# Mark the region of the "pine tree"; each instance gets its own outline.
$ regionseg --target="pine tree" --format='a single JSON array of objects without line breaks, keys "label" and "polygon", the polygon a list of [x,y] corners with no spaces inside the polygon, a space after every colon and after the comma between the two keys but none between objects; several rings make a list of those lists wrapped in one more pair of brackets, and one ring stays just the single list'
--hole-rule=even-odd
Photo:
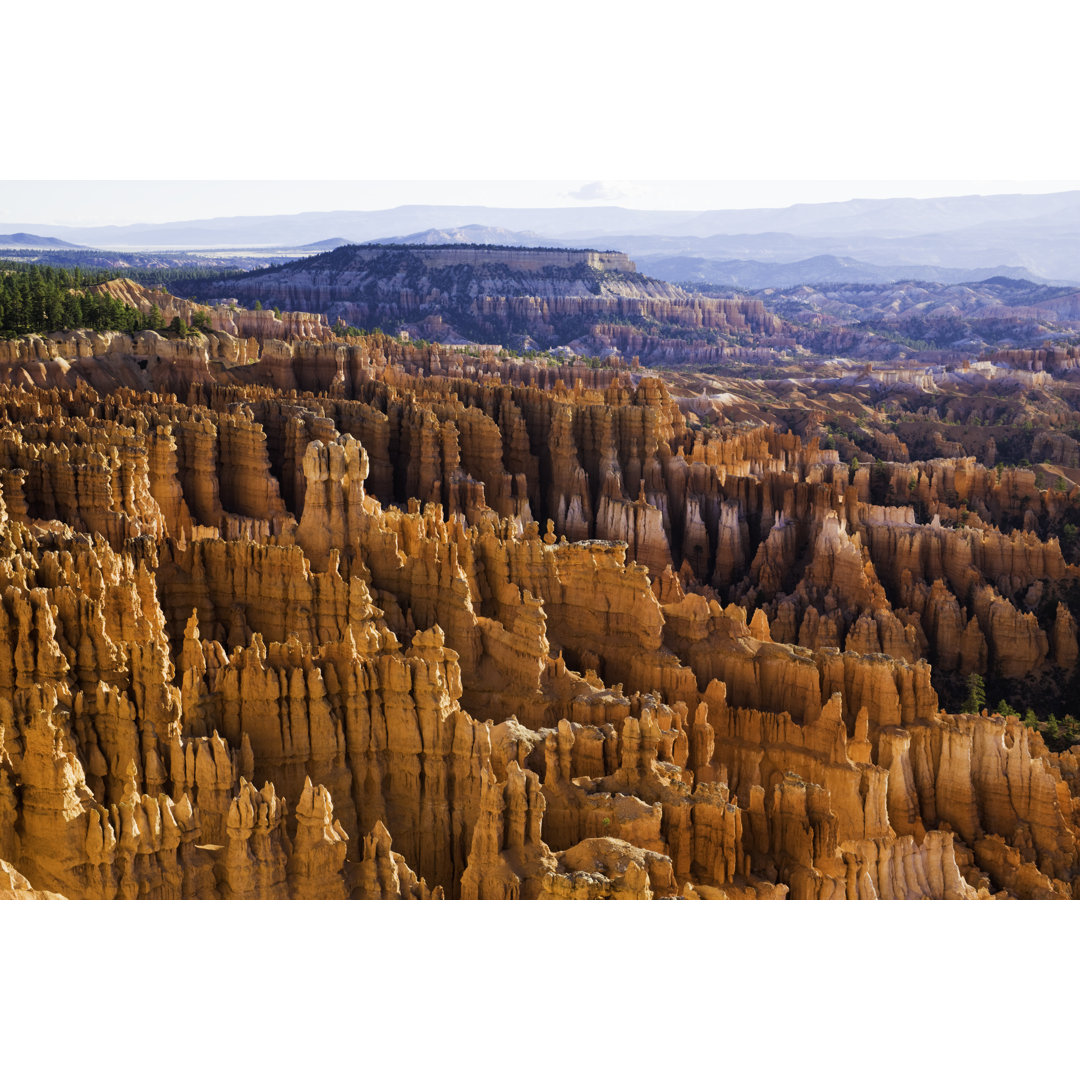
[{"label": "pine tree", "polygon": [[979,674],[973,672],[967,678],[967,696],[961,710],[968,713],[979,713],[986,705],[986,694],[984,681]]}]

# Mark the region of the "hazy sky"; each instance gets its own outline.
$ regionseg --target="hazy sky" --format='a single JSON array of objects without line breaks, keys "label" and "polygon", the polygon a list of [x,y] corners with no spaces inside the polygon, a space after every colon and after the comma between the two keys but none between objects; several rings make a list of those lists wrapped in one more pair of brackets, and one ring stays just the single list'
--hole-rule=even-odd
[{"label": "hazy sky", "polygon": [[55,1],[49,5],[8,5],[4,38],[34,45],[5,50],[5,85],[34,89],[7,102],[0,170],[0,222],[99,224],[307,210],[374,209],[415,202],[539,206],[616,204],[640,208],[717,209],[871,197],[1041,192],[1080,189],[1080,140],[1073,139],[1074,58],[1080,6],[1028,0],[1020,8],[993,0],[908,0],[902,5],[845,0],[639,4],[632,0],[545,0],[544,5],[511,5],[502,0],[414,1],[407,6],[310,0],[299,6],[188,1],[182,13],[132,0]]},{"label": "hazy sky", "polygon": [[634,208],[693,210],[733,207],[781,206],[800,201],[815,202],[856,197],[930,196],[1066,190],[1067,182],[1044,184],[1019,181],[996,185],[972,181],[907,183],[833,180],[732,180],[708,181],[438,181],[114,181],[0,181],[0,222],[51,225],[127,224],[221,216],[374,209],[417,203],[527,207],[620,205]]}]

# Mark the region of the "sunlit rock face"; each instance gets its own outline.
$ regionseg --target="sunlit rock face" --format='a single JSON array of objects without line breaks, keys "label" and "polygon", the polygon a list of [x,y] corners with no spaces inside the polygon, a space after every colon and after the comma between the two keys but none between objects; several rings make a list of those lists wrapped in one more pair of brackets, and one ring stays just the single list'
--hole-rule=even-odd
[{"label": "sunlit rock face", "polygon": [[[661,378],[622,368],[594,370],[475,356],[373,336],[339,340],[319,317],[237,310],[212,331],[179,341],[157,334],[75,334],[0,344],[0,897],[499,899],[1073,897],[1076,878],[1080,754],[1054,753],[1019,719],[984,710],[944,713],[932,676],[1070,679],[1077,663],[1077,624],[1066,594],[1079,573],[1044,526],[1064,513],[1060,494],[963,458],[891,463],[886,479],[771,423],[696,425]],[[996,526],[1031,513],[1042,532]]]}]

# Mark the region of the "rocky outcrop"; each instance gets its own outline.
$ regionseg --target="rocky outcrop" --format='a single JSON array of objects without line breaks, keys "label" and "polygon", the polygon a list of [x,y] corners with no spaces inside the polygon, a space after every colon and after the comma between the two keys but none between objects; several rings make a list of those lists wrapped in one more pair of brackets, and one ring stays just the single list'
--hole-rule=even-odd
[{"label": "rocky outcrop", "polygon": [[[944,898],[1073,896],[1078,887],[1077,754],[1054,752],[1016,717],[947,712],[951,681],[982,674],[990,692],[1070,683],[1078,659],[1073,566],[1044,525],[1069,511],[1058,495],[965,459],[852,468],[798,435],[758,423],[695,429],[663,381],[622,367],[571,384],[520,361],[449,362],[449,353],[373,336],[355,342],[240,338],[219,330],[187,339],[98,335],[4,345],[13,376],[0,401],[0,895],[87,898]],[[1031,514],[1032,529],[1005,524]]]},{"label": "rocky outcrop", "polygon": [[30,884],[27,879],[9,864],[0,859],[0,900],[29,900],[66,899],[58,894],[35,890]]},{"label": "rocky outcrop", "polygon": [[666,350],[700,358],[703,352],[740,352],[737,342],[748,333],[767,341],[785,341],[783,321],[768,312],[760,300],[720,299],[691,294],[679,287],[638,274],[626,256],[616,252],[499,248],[380,245],[350,246],[252,276],[206,283],[202,290],[207,297],[227,292],[250,304],[309,310],[359,327],[394,331],[403,323],[441,341],[537,343],[544,347],[576,345],[592,356],[618,348],[624,355],[657,356]]},{"label": "rocky outcrop", "polygon": [[127,278],[119,278],[88,288],[88,292],[110,296],[148,316],[155,306],[166,324],[177,317],[190,326],[196,315],[202,315],[213,329],[235,337],[257,341],[299,339],[322,341],[332,340],[334,335],[325,318],[302,311],[247,310],[233,305],[208,306],[181,299],[162,289],[149,289]]}]

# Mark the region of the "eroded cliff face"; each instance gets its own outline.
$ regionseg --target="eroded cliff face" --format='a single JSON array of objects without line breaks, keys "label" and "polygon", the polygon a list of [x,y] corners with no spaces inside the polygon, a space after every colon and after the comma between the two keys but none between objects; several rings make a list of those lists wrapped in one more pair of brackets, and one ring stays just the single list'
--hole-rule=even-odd
[{"label": "eroded cliff face", "polygon": [[914,505],[884,506],[880,477],[764,424],[693,432],[661,379],[617,371],[585,373],[458,357],[381,338],[239,337],[223,327],[191,339],[79,334],[3,343],[0,442],[0,896],[175,898],[879,898],[1072,897],[1080,890],[1077,844],[1080,753],[1055,754],[1015,717],[942,712],[931,671],[1072,673],[1078,659],[1076,620],[1058,592],[1077,575],[1054,539],[990,523],[1060,513],[1055,494],[965,460],[893,465],[887,482]]},{"label": "eroded cliff face", "polygon": [[207,298],[227,293],[246,303],[310,311],[366,329],[396,330],[402,324],[434,340],[512,343],[519,347],[574,346],[584,356],[615,348],[627,355],[658,360],[671,353],[684,360],[701,363],[741,353],[746,345],[791,347],[794,330],[756,299],[720,299],[692,294],[678,286],[637,273],[632,262],[617,252],[389,245],[347,246],[282,267],[199,285]]}]

